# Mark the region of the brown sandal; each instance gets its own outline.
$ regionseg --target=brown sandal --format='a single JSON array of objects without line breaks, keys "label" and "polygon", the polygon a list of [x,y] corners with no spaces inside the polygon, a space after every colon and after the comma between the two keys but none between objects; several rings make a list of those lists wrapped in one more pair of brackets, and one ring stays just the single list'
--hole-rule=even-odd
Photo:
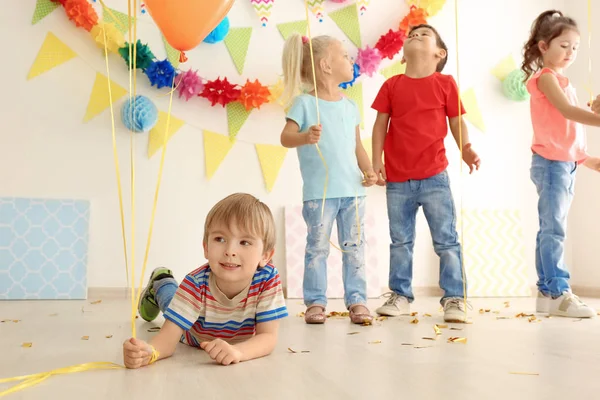
[{"label": "brown sandal", "polygon": [[[369,310],[367,309],[366,305],[360,304],[356,304],[349,307],[349,316],[352,323],[361,325],[366,323],[368,324],[372,323],[373,319],[371,315]],[[359,313],[355,313],[354,308],[361,306],[365,308],[367,312]]]},{"label": "brown sandal", "polygon": [[[325,308],[321,305],[312,305],[306,309],[304,319],[307,324],[324,324],[327,318],[325,312]],[[313,312],[310,311],[318,307],[322,311],[318,312],[313,311]]]}]

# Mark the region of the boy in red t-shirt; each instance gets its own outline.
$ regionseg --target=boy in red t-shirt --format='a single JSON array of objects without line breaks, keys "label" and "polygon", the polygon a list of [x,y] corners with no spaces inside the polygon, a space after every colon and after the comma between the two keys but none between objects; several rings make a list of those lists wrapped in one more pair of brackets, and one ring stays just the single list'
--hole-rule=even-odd
[{"label": "boy in red t-shirt", "polygon": [[[378,113],[373,129],[372,141],[373,149],[373,168],[379,179],[378,184],[387,187],[387,203],[391,237],[389,286],[392,291],[384,305],[376,310],[378,314],[393,316],[408,314],[414,298],[411,285],[412,277],[416,216],[418,210],[421,205],[431,231],[435,251],[440,258],[440,286],[445,292],[441,302],[444,308],[444,319],[450,322],[465,322],[461,250],[456,229],[456,213],[446,169],[448,165],[444,144],[448,129],[447,118],[455,141],[459,144],[459,123],[462,123],[463,159],[472,171],[480,167],[480,159],[471,146],[464,121],[459,121],[459,96],[457,86],[452,76],[440,74],[447,61],[447,48],[437,31],[429,25],[420,25],[411,29],[405,43],[403,60],[406,64],[406,73],[389,78],[381,88],[372,106]],[[381,154],[385,154],[385,168]],[[461,103],[460,114],[465,113]]]}]

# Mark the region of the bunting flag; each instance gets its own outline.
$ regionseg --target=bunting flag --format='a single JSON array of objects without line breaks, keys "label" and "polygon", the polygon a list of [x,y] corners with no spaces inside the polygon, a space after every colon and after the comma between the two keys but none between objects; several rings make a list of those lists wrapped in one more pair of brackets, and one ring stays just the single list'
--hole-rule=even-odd
[{"label": "bunting flag", "polygon": [[344,92],[348,98],[352,99],[356,104],[359,109],[361,118],[360,126],[363,130],[365,125],[364,123],[363,96],[363,92],[362,81],[361,83],[357,83],[350,87],[344,90]]},{"label": "bunting flag", "polygon": [[225,44],[239,74],[243,74],[244,67],[247,55],[249,45],[252,33],[252,28],[231,28],[224,40]]},{"label": "bunting flag", "polygon": [[163,35],[163,40],[165,47],[167,55],[167,58],[174,68],[178,68],[179,67],[180,59],[180,52],[172,47],[167,41],[165,37]]},{"label": "bunting flag", "polygon": [[110,8],[110,13],[107,9],[103,9],[103,22],[108,23],[112,23],[120,32],[124,34],[128,32],[130,23],[132,24],[135,22],[135,18],[133,15],[130,19],[128,15]]},{"label": "bunting flag", "polygon": [[408,5],[410,6],[414,5],[418,8],[424,9],[430,17],[436,15],[444,6],[447,0],[408,0]]},{"label": "bunting flag", "polygon": [[513,56],[509,55],[499,62],[491,72],[497,78],[502,82],[510,72],[514,71],[517,67]]},{"label": "bunting flag", "polygon": [[325,12],[323,2],[324,4],[324,0],[302,0],[307,2],[308,6],[312,13],[316,16],[320,23],[323,21],[324,14]]},{"label": "bunting flag", "polygon": [[362,43],[360,30],[360,26],[358,18],[358,13],[356,3],[329,13],[329,15],[338,26],[348,37],[355,45],[358,48],[362,48]]},{"label": "bunting flag", "polygon": [[400,61],[398,61],[387,67],[380,70],[380,73],[387,79],[388,79],[396,75],[402,74],[405,73],[406,69],[406,64],[404,64]]},{"label": "bunting flag", "polygon": [[269,18],[271,15],[271,10],[274,4],[274,0],[249,0],[253,6],[256,13],[260,19],[263,27],[267,25]]},{"label": "bunting flag", "polygon": [[[149,131],[148,146],[148,158],[151,158],[159,150],[163,147],[165,134],[167,126],[168,113],[159,110],[159,118],[157,123],[153,129]],[[167,143],[185,124],[185,122],[175,117],[171,113],[171,117],[169,123],[169,130],[167,134]]]},{"label": "bunting flag", "polygon": [[370,1],[372,0],[357,0],[356,4],[359,9],[360,13],[360,15],[365,15],[363,14],[367,11],[367,7],[370,5]]},{"label": "bunting flag", "polygon": [[206,178],[211,179],[228,153],[230,151],[234,144],[227,136],[205,130],[204,132],[203,130],[204,140],[205,168]]},{"label": "bunting flag", "polygon": [[35,10],[32,19],[32,25],[36,24],[51,13],[60,6],[60,3],[49,0],[37,0]]},{"label": "bunting flag", "polygon": [[478,129],[482,132],[486,131],[485,125],[476,97],[474,89],[471,88],[461,94],[461,98],[466,112],[465,118]]},{"label": "bunting flag", "polygon": [[244,106],[239,102],[232,102],[226,105],[227,114],[227,118],[229,131],[229,136],[232,142],[236,140],[235,139],[240,130],[246,121],[251,112],[251,111],[246,110]]},{"label": "bunting flag", "polygon": [[264,144],[255,144],[256,151],[259,159],[267,191],[271,192],[288,151],[288,149],[281,146]]},{"label": "bunting flag", "polygon": [[[97,73],[88,104],[85,116],[83,121],[87,122],[94,118],[110,106],[110,100],[108,87],[109,83],[108,78],[100,73]],[[117,101],[128,93],[126,89],[111,81],[110,85],[112,96],[112,101],[114,105]]]},{"label": "bunting flag", "polygon": [[281,34],[284,40],[287,40],[292,33],[297,33],[301,35],[306,35],[307,29],[307,21],[303,20],[301,21],[297,21],[278,24],[277,23],[277,27]]},{"label": "bunting flag", "polygon": [[361,140],[364,148],[368,155],[372,163],[372,138],[370,137]]},{"label": "bunting flag", "polygon": [[34,78],[76,57],[78,55],[52,33],[50,31],[46,36],[46,37],[27,76],[27,80]]}]

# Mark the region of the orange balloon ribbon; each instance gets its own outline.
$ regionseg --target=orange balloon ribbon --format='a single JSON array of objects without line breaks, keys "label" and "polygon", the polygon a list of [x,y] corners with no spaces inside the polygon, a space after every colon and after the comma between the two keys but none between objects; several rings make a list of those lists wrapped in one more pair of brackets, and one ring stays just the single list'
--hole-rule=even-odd
[{"label": "orange balloon ribbon", "polygon": [[181,52],[180,61],[184,63],[187,59],[184,52],[194,48],[202,42],[217,26],[225,17],[230,10],[235,0],[145,0],[146,7],[167,41],[173,48]]}]

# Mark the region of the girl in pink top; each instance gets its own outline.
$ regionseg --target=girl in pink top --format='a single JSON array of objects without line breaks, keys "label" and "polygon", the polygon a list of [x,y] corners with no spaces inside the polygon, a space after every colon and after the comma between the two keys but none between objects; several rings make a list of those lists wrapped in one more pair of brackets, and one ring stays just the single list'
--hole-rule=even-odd
[{"label": "girl in pink top", "polygon": [[572,64],[576,57],[580,39],[580,35],[575,21],[555,9],[540,14],[533,24],[530,37],[524,48],[524,58],[522,69],[525,73],[528,91],[531,95],[531,115],[534,133],[532,147],[533,155],[531,171],[531,178],[536,187],[539,197],[538,208],[540,228],[536,240],[536,266],[538,277],[537,311],[559,316],[579,318],[596,316],[596,312],[571,292],[569,282],[570,276],[564,261],[564,242],[566,235],[567,217],[573,196],[576,170],[579,164],[583,164],[595,170],[600,170],[600,159],[587,156],[584,125],[600,126],[600,116],[578,107],[575,90],[563,74],[563,70]]}]

